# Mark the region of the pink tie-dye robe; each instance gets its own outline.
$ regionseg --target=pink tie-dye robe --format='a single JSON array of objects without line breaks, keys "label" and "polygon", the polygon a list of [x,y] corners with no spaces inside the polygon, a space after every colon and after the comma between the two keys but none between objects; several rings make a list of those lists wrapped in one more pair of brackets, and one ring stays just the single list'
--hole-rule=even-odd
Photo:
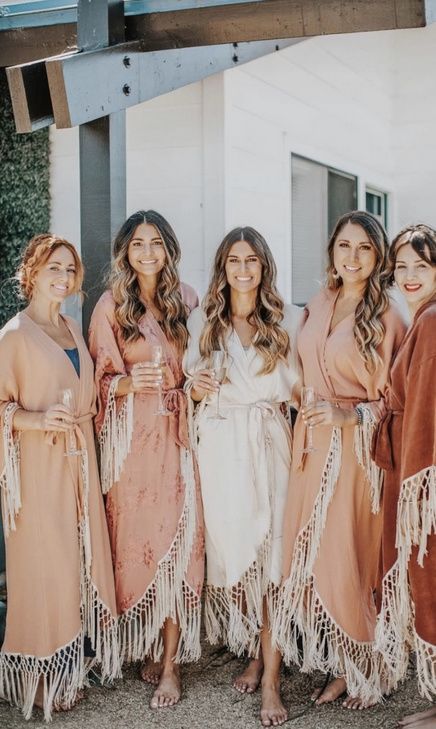
[{"label": "pink tie-dye robe", "polygon": [[[150,654],[157,660],[162,650],[160,631],[167,618],[179,619],[181,633],[176,659],[181,662],[198,659],[200,652],[200,602],[204,565],[204,537],[199,485],[189,444],[181,357],[173,344],[169,343],[160,325],[150,312],[146,312],[139,324],[142,336],[135,342],[126,344],[115,318],[115,305],[111,292],[107,291],[99,300],[92,315],[89,336],[89,346],[96,365],[96,380],[98,392],[98,412],[95,422],[101,448],[102,487],[107,494],[106,510],[112,548],[118,610],[120,615],[120,639],[122,660],[142,660]],[[158,394],[138,393],[116,398],[115,393],[119,377],[129,374],[134,363],[152,360],[151,347],[160,343],[173,380],[170,389],[164,393],[166,407],[173,412],[170,416],[157,415]],[[197,297],[191,288],[182,283],[182,297],[190,310],[197,304]]]}]

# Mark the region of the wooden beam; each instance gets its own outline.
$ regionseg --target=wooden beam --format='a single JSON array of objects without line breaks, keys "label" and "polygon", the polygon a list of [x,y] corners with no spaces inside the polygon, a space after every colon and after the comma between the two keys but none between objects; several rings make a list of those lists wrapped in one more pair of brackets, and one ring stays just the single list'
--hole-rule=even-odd
[{"label": "wooden beam", "polygon": [[249,2],[232,5],[224,5],[130,16],[126,18],[126,39],[142,39],[147,50],[281,38],[299,38],[330,34],[421,27],[426,23],[426,0],[333,0],[264,0],[260,2]]},{"label": "wooden beam", "polygon": [[14,66],[77,50],[77,32],[75,23],[67,23],[63,24],[7,30],[0,31],[0,67]]}]

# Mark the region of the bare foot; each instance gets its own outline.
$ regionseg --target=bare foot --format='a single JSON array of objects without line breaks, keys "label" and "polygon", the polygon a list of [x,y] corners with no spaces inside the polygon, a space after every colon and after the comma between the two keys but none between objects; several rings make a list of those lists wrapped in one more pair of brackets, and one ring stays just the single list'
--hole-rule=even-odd
[{"label": "bare foot", "polygon": [[142,680],[147,683],[153,685],[157,686],[162,672],[162,664],[159,662],[155,662],[148,658],[141,666],[140,671],[140,675]]},{"label": "bare foot", "polygon": [[356,710],[362,710],[374,706],[378,701],[374,700],[364,702],[361,698],[357,697],[347,697],[344,701],[342,705],[345,708]]},{"label": "bare foot", "polygon": [[262,726],[266,727],[283,725],[288,719],[288,713],[281,700],[279,689],[274,685],[268,685],[262,684],[262,702],[260,715]]},{"label": "bare foot", "polygon": [[253,693],[258,689],[263,671],[263,661],[260,657],[259,659],[251,659],[243,672],[234,679],[233,683],[233,687],[241,693]]},{"label": "bare foot", "polygon": [[425,720],[429,720],[433,719],[436,727],[436,705],[427,710],[426,711],[407,716],[400,720],[397,724],[401,727],[410,727],[416,724]]},{"label": "bare foot", "polygon": [[150,707],[153,709],[172,706],[179,702],[181,695],[181,685],[179,668],[177,664],[172,664],[171,668],[163,668],[158,685],[150,702]]},{"label": "bare foot", "polygon": [[340,677],[341,678],[336,678],[331,681],[324,690],[320,689],[315,690],[311,697],[312,701],[318,705],[335,701],[338,698],[346,691],[346,682],[344,678]]}]

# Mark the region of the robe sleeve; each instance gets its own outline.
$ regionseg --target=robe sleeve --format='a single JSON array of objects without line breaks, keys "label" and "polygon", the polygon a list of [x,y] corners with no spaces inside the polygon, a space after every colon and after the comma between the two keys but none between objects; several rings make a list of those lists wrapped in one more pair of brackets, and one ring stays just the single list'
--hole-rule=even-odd
[{"label": "robe sleeve", "polygon": [[365,371],[363,383],[367,392],[367,400],[358,405],[362,416],[362,423],[354,428],[354,449],[358,462],[365,472],[370,488],[371,501],[373,514],[380,510],[380,503],[383,480],[383,473],[371,457],[372,449],[372,443],[377,424],[386,411],[385,397],[392,363],[406,331],[406,325],[396,308],[392,305],[384,316],[383,321],[385,329],[385,335],[383,341],[378,350],[381,362],[374,374]]},{"label": "robe sleeve", "polygon": [[119,380],[127,374],[116,336],[116,323],[114,313],[114,303],[110,292],[105,292],[98,302],[91,317],[89,332],[89,349],[95,364],[95,379],[97,395],[97,412],[95,423],[100,449],[102,492],[107,493],[115,482],[119,480],[125,459],[130,451],[133,431],[133,412],[134,398],[133,393],[120,397],[115,395]]},{"label": "robe sleeve", "polygon": [[16,519],[21,507],[20,450],[19,434],[13,431],[13,420],[14,414],[19,407],[19,387],[17,378],[18,362],[17,337],[15,333],[3,331],[0,335],[0,426],[1,430],[0,445],[0,487],[4,532],[6,537],[16,529]]},{"label": "robe sleeve", "polygon": [[[412,361],[407,378],[406,400],[404,409],[401,451],[401,487],[398,508],[397,531],[397,546],[404,546],[407,554],[413,545],[418,546],[418,563],[422,566],[427,547],[427,540],[430,534],[436,533],[436,389],[434,383],[434,376],[436,364],[436,352],[431,356],[427,356],[416,363]],[[429,329],[426,337],[422,336],[427,341],[420,347],[419,341],[415,342],[415,351],[419,349],[426,350],[435,333]]]},{"label": "robe sleeve", "polygon": [[290,352],[288,360],[288,365],[293,377],[293,383],[289,398],[290,405],[294,408],[299,409],[301,388],[303,381],[303,372],[301,362],[298,354],[297,343],[298,335],[305,319],[305,309],[292,304],[292,306],[285,306],[283,325],[289,336],[290,344]]}]

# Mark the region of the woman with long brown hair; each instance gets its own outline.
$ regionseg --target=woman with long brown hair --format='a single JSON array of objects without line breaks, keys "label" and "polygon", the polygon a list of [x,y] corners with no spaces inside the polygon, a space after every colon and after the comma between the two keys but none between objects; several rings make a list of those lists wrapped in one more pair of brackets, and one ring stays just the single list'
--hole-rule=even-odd
[{"label": "woman with long brown hair", "polygon": [[72,243],[54,235],[42,233],[31,240],[24,251],[17,277],[27,306],[9,321],[0,332],[0,486],[6,543],[8,606],[5,640],[0,652],[0,696],[21,708],[26,719],[30,718],[34,704],[43,709],[45,720],[50,721],[52,711],[70,709],[80,697],[89,668],[97,662],[101,664],[102,677],[111,679],[119,675],[116,603],[109,541],[98,474],[92,419],[96,411],[93,364],[77,322],[59,312],[67,297],[80,291],[84,269]]},{"label": "woman with long brown hair", "polygon": [[181,694],[179,662],[197,660],[200,653],[200,602],[203,574],[203,537],[200,499],[189,444],[181,359],[188,340],[186,318],[197,302],[195,291],[180,282],[177,267],[180,257],[180,247],[172,228],[160,214],[152,210],[136,212],[126,220],[115,239],[109,290],[102,295],[93,312],[89,335],[90,351],[95,360],[98,395],[98,413],[95,421],[101,450],[102,487],[107,496],[106,507],[112,549],[120,624],[121,657],[123,661],[139,660],[143,662],[141,673],[144,680],[157,685],[149,706],[156,708],[176,704]]},{"label": "woman with long brown hair", "polygon": [[192,398],[199,403],[192,424],[192,437],[197,449],[205,518],[207,567],[205,615],[207,637],[212,644],[220,640],[239,656],[245,651],[252,660],[247,668],[233,683],[239,691],[251,693],[262,683],[261,721],[264,726],[280,725],[288,718],[280,698],[279,683],[280,654],[271,647],[269,627],[281,576],[282,519],[290,468],[291,432],[280,408],[281,403],[289,401],[298,379],[294,342],[301,310],[284,304],[276,288],[276,268],[270,249],[262,236],[251,227],[240,227],[231,231],[223,240],[216,253],[211,282],[202,307],[193,312],[188,322],[191,337],[184,362]]},{"label": "woman with long brown hair", "polygon": [[272,636],[288,662],[295,661],[306,671],[317,669],[332,674],[333,679],[323,691],[316,691],[313,698],[318,704],[334,700],[347,690],[348,696],[343,705],[348,708],[361,709],[380,699],[379,657],[374,650],[376,611],[374,599],[380,550],[381,518],[379,511],[380,474],[370,458],[371,438],[378,418],[383,410],[383,397],[393,357],[404,335],[405,325],[391,304],[388,293],[388,243],[385,231],[376,218],[367,212],[355,211],[342,216],[337,222],[328,245],[327,286],[309,302],[306,308],[306,318],[298,338],[298,351],[302,362],[304,387],[313,400],[304,402],[296,421],[291,478],[285,515],[283,585]]},{"label": "woman with long brown hair", "polygon": [[[393,364],[384,416],[379,423],[374,444],[374,455],[379,466],[385,469],[383,501],[383,576],[381,608],[377,628],[377,643],[388,667],[388,687],[392,688],[405,678],[411,650],[415,652],[418,684],[421,695],[434,702],[436,694],[436,391],[435,382],[436,346],[436,231],[428,226],[421,224],[406,227],[397,234],[390,247],[390,263],[397,286],[407,302],[412,321]],[[436,725],[436,705],[427,711],[400,720],[400,726],[421,729],[434,729]]]}]

